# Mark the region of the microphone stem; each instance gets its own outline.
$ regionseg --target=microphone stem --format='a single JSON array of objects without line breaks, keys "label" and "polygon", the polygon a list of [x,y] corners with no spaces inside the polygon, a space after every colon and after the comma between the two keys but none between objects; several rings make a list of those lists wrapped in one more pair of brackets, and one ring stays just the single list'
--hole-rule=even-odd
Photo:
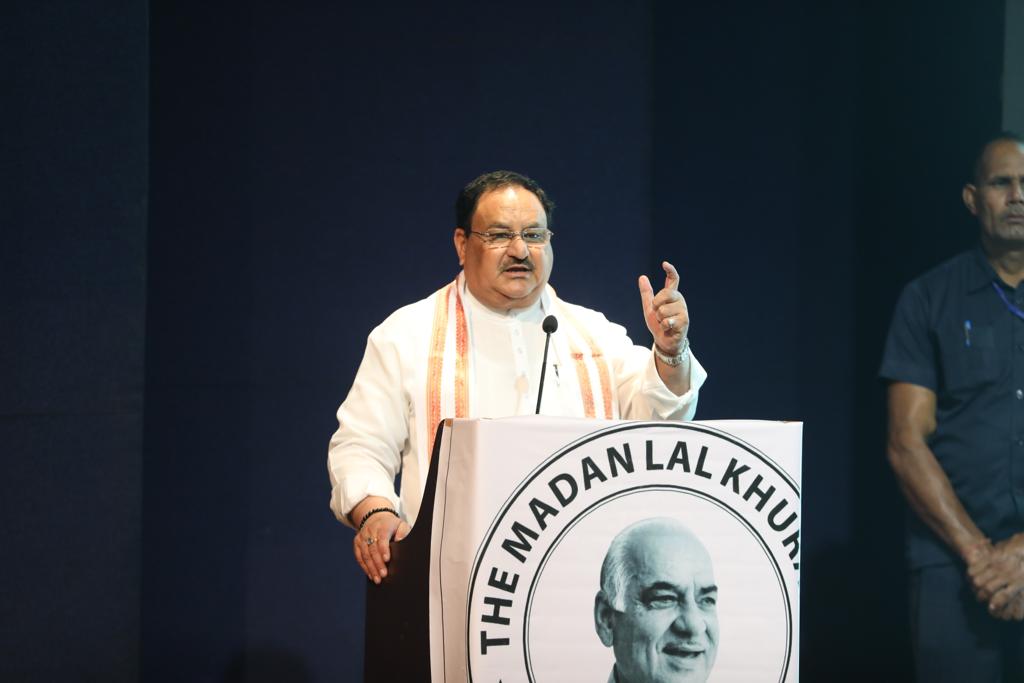
[{"label": "microphone stem", "polygon": [[549,344],[550,343],[551,333],[547,331],[542,363],[542,367],[538,391],[538,396],[536,410],[535,414],[539,415],[541,406],[542,395],[544,384]]}]

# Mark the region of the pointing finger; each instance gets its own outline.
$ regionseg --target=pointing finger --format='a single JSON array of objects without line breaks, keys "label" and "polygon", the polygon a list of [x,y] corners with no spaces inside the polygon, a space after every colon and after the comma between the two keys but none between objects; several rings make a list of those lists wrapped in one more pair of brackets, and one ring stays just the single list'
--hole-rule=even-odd
[{"label": "pointing finger", "polygon": [[679,277],[678,272],[674,266],[666,260],[661,264],[666,274],[665,288],[674,291],[678,291]]}]

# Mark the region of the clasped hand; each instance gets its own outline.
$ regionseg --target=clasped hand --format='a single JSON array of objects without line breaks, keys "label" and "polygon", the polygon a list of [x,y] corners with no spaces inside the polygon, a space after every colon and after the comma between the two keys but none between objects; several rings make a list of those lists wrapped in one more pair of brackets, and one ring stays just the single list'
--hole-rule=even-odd
[{"label": "clasped hand", "polygon": [[1010,621],[1024,621],[1024,532],[994,545],[987,544],[978,548],[967,560],[967,574],[978,601],[987,603],[989,612],[995,618]]}]

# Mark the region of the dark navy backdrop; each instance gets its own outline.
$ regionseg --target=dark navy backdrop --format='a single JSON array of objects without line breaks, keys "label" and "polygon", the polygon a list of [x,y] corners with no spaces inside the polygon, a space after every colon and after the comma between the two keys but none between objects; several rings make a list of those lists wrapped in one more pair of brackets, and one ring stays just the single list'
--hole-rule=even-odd
[{"label": "dark navy backdrop", "polygon": [[146,269],[147,120],[148,43],[146,3],[112,0],[99,13],[87,3],[53,2],[0,3],[0,253],[0,679],[7,681],[129,681],[139,677],[140,559]]},{"label": "dark navy backdrop", "polygon": [[[149,98],[149,115],[124,109],[128,121],[72,105],[59,111],[79,139],[103,138],[131,126],[150,126],[149,223],[117,213],[126,241],[104,241],[106,258],[71,258],[59,222],[33,223],[47,196],[17,191],[15,269],[0,270],[11,304],[0,337],[22,387],[75,366],[42,345],[46,329],[26,327],[30,271],[55,253],[100,281],[115,263],[128,283],[147,264],[137,245],[148,244],[147,297],[125,310],[110,293],[98,294],[129,332],[145,324],[145,393],[130,404],[136,432],[104,420],[74,453],[31,440],[44,431],[14,399],[23,390],[0,380],[1,420],[20,463],[7,503],[17,531],[4,540],[19,559],[12,625],[5,629],[5,670],[36,681],[100,671],[103,679],[175,681],[357,681],[361,668],[364,583],[351,557],[349,533],[327,509],[326,445],[370,328],[395,308],[440,287],[456,273],[451,204],[459,187],[484,169],[511,168],[535,176],[557,200],[554,284],[567,299],[601,309],[646,344],[635,279],[668,258],[678,265],[693,318],[692,343],[711,374],[698,417],[804,420],[802,672],[806,681],[907,677],[907,661],[900,539],[901,504],[883,458],[883,393],[873,378],[891,306],[902,281],[973,239],[957,195],[975,141],[998,124],[1003,3],[836,3],[790,0],[719,7],[645,2],[416,5],[326,3],[220,5],[162,1],[150,7],[150,79],[130,78],[146,58],[143,40],[123,60],[51,49],[55,57],[131,80],[127,91],[93,90],[80,79],[27,60],[25,82],[44,81],[84,102]],[[104,401],[140,385],[143,336],[105,333],[67,308],[54,315],[100,350],[86,362],[122,382],[98,387]],[[132,139],[87,163],[22,151],[22,158],[58,169],[86,198],[97,185],[129,205],[138,188],[111,170],[127,157],[145,163],[146,145]],[[115,12],[86,17],[58,12],[44,23],[18,16],[24,35],[87,43],[98,30],[116,31]],[[70,488],[89,503],[73,532],[42,480]],[[96,553],[75,582],[51,571],[30,579],[37,566],[64,566],[73,540]],[[53,472],[75,471],[65,462],[110,462],[122,476],[90,478],[85,492]],[[72,637],[52,624],[81,624],[97,645],[86,670],[75,648],[52,647]],[[66,206],[59,213],[97,241],[111,217]],[[29,121],[44,106],[29,95],[8,118]],[[44,429],[53,438],[73,439],[80,429],[69,421]],[[147,18],[140,14],[121,33],[144,37]],[[138,432],[144,405],[144,445],[117,437]],[[28,534],[55,540],[51,551],[27,541]],[[69,607],[55,615],[38,608],[56,601]],[[10,52],[34,54],[23,37]]]}]

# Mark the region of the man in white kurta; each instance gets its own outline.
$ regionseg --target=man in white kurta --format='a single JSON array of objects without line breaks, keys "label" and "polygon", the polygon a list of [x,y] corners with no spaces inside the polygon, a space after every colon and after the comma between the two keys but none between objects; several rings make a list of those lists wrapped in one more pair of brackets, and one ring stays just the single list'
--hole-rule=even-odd
[{"label": "man in white kurta", "polygon": [[[688,311],[678,289],[678,274],[666,261],[666,285],[656,296],[645,275],[639,285],[646,321],[655,339],[654,348],[634,346],[623,329],[595,311],[561,301],[547,283],[553,260],[548,220],[553,205],[539,186],[527,177],[504,171],[482,175],[464,188],[456,205],[455,247],[464,270],[451,284],[422,300],[397,310],[369,335],[366,351],[350,392],[338,410],[339,427],[330,442],[331,507],[340,521],[358,529],[352,544],[357,561],[375,583],[386,575],[390,541],[403,538],[418,515],[437,421],[449,417],[502,417],[535,412],[545,338],[542,323],[548,315],[558,319],[558,329],[552,334],[540,412],[546,415],[606,418],[687,420],[695,415],[698,391],[707,375],[687,347]],[[394,481],[401,472],[401,491],[396,495]]]}]

